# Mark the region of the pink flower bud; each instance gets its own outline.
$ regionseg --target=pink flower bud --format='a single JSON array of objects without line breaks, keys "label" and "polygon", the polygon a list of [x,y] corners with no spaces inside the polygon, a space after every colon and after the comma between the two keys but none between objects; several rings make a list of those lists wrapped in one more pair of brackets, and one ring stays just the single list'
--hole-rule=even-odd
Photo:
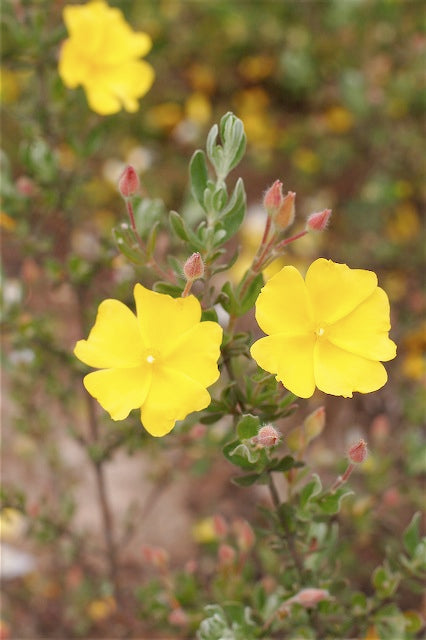
[{"label": "pink flower bud", "polygon": [[276,180],[271,187],[269,187],[264,196],[263,203],[264,207],[269,215],[275,215],[281,206],[283,199],[282,186],[283,188],[282,181]]},{"label": "pink flower bud", "polygon": [[218,551],[218,557],[219,563],[222,567],[231,565],[235,562],[236,552],[234,548],[227,544],[220,544]]},{"label": "pink flower bud", "polygon": [[36,191],[36,185],[32,179],[24,175],[18,177],[15,183],[15,186],[19,194],[26,197],[30,197],[34,195]]},{"label": "pink flower bud", "polygon": [[296,192],[288,192],[284,198],[280,207],[275,217],[275,222],[280,229],[285,229],[289,227],[293,223],[295,216],[295,204]]},{"label": "pink flower bud", "polygon": [[182,608],[178,607],[171,611],[168,617],[169,623],[175,626],[180,627],[184,627],[188,625],[189,620],[187,614]]},{"label": "pink flower bud", "polygon": [[224,518],[220,514],[216,514],[213,518],[213,524],[215,532],[218,538],[222,538],[226,536],[228,531],[228,525]]},{"label": "pink flower bud", "polygon": [[331,597],[328,591],[323,589],[313,588],[304,588],[297,594],[291,598],[289,602],[296,603],[301,605],[307,608],[313,607],[320,602]]},{"label": "pink flower bud", "polygon": [[266,425],[261,427],[257,435],[252,438],[251,441],[256,444],[260,447],[271,447],[275,446],[279,443],[280,439],[280,435],[278,431],[271,425]]},{"label": "pink flower bud", "polygon": [[253,531],[249,523],[245,519],[237,518],[233,523],[233,529],[236,536],[238,546],[241,551],[246,552],[254,545],[255,541],[255,536]]},{"label": "pink flower bud", "polygon": [[140,186],[140,182],[137,174],[135,170],[132,166],[128,165],[125,168],[120,177],[118,182],[118,186],[120,193],[124,198],[128,198],[132,196],[139,190]]},{"label": "pink flower bud", "polygon": [[362,463],[366,458],[368,454],[367,446],[366,442],[362,439],[360,439],[359,442],[351,446],[348,451],[348,457],[351,462],[357,464]]},{"label": "pink flower bud", "polygon": [[185,276],[187,280],[191,282],[197,279],[202,277],[204,274],[204,264],[202,259],[200,253],[196,252],[191,255],[187,260],[184,265],[183,270]]},{"label": "pink flower bud", "polygon": [[323,210],[323,211],[311,214],[307,219],[306,228],[307,231],[324,231],[327,227],[332,211],[328,209]]},{"label": "pink flower bud", "polygon": [[205,435],[207,431],[207,426],[203,424],[199,423],[197,423],[191,428],[188,435],[194,441],[202,439]]},{"label": "pink flower bud", "polygon": [[166,550],[160,547],[153,546],[147,545],[142,546],[142,554],[144,559],[147,563],[159,568],[163,568],[167,565],[169,560],[169,556]]}]

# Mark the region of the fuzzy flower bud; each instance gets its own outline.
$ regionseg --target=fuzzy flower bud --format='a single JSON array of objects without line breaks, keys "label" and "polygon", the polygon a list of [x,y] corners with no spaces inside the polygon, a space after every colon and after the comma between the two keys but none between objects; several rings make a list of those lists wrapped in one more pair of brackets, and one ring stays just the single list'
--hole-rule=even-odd
[{"label": "fuzzy flower bud", "polygon": [[324,231],[327,227],[332,211],[328,209],[323,210],[323,211],[311,214],[308,218],[306,224],[306,231]]},{"label": "fuzzy flower bud", "polygon": [[204,264],[202,259],[200,253],[196,252],[191,255],[184,264],[183,271],[187,281],[193,282],[195,280],[202,277],[204,273]]},{"label": "fuzzy flower bud", "polygon": [[362,439],[360,439],[359,442],[353,445],[349,448],[348,455],[349,460],[353,463],[358,464],[363,462],[366,458],[368,454],[367,446],[366,442]]},{"label": "fuzzy flower bud", "polygon": [[123,198],[128,198],[132,196],[139,190],[140,186],[140,182],[137,174],[134,168],[130,165],[126,166],[119,179],[118,184],[119,191]]},{"label": "fuzzy flower bud", "polygon": [[293,223],[295,216],[295,203],[296,193],[289,191],[283,199],[280,207],[275,217],[275,222],[278,227],[282,229],[286,229]]},{"label": "fuzzy flower bud", "polygon": [[248,522],[244,519],[238,518],[233,523],[233,530],[235,534],[237,540],[237,544],[239,548],[242,552],[247,552],[254,545],[255,541],[255,536],[253,530]]},{"label": "fuzzy flower bud", "polygon": [[220,514],[216,514],[213,518],[213,524],[215,532],[218,538],[223,538],[227,535],[228,529],[228,525],[224,518]]},{"label": "fuzzy flower bud", "polygon": [[266,210],[268,214],[274,216],[280,208],[283,202],[282,183],[280,180],[276,180],[271,187],[269,187],[264,196],[263,205]]},{"label": "fuzzy flower bud", "polygon": [[259,433],[250,440],[256,444],[260,447],[272,447],[277,445],[280,440],[280,434],[272,425],[268,424],[260,428]]},{"label": "fuzzy flower bud", "polygon": [[320,602],[331,597],[328,591],[323,589],[313,588],[304,588],[297,594],[290,599],[291,602],[299,604],[307,608],[313,607]]},{"label": "fuzzy flower bud", "polygon": [[149,564],[158,568],[165,568],[167,565],[169,560],[169,556],[167,552],[164,548],[154,546],[144,545],[142,548],[142,554],[145,561]]},{"label": "fuzzy flower bud", "polygon": [[189,620],[188,616],[185,611],[181,607],[174,608],[169,614],[168,618],[169,624],[179,627],[187,627]]},{"label": "fuzzy flower bud", "polygon": [[307,440],[310,441],[321,434],[324,428],[325,424],[325,408],[321,406],[313,412],[304,420],[304,424],[306,436]]},{"label": "fuzzy flower bud", "polygon": [[231,565],[235,562],[236,552],[234,548],[227,544],[220,544],[218,551],[218,557],[219,563],[222,567]]}]

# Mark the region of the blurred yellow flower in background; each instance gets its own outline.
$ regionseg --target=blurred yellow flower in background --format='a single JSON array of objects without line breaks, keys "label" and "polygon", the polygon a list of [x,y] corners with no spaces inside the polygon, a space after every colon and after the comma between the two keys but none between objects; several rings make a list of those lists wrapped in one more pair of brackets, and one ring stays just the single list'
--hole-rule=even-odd
[{"label": "blurred yellow flower in background", "polygon": [[267,336],[255,342],[251,348],[252,356],[263,369],[275,374],[285,387],[298,396],[306,398],[312,396],[316,387],[328,394],[349,397],[356,391],[367,394],[380,388],[387,382],[387,373],[380,360],[385,361],[395,358],[396,346],[388,337],[390,326],[389,316],[390,312],[387,295],[377,284],[377,277],[373,272],[359,269],[350,269],[347,265],[320,258],[313,263],[308,270],[305,281],[295,267],[287,266],[269,280],[262,290],[256,302],[256,320]]},{"label": "blurred yellow flower in background", "polygon": [[84,385],[88,391],[115,420],[125,419],[132,409],[141,408],[141,421],[146,430],[152,435],[159,437],[171,431],[177,420],[182,420],[190,413],[201,410],[209,405],[211,398],[206,389],[220,377],[217,365],[222,337],[222,328],[215,322],[207,321],[201,322],[201,305],[194,296],[174,299],[170,296],[151,291],[138,284],[134,288],[137,315],[118,300],[110,299],[103,301],[99,308],[96,322],[87,340],[78,341],[73,353],[85,364],[100,369],[85,376]]},{"label": "blurred yellow flower in background", "polygon": [[148,53],[152,45],[151,38],[146,33],[133,31],[126,22],[120,9],[111,8],[102,0],[95,0],[85,5],[66,6],[63,13],[64,21],[70,36],[62,45],[59,63],[59,73],[65,85],[71,89],[82,85],[86,93],[90,108],[101,115],[108,115],[118,112],[123,108],[130,112],[136,112],[139,107],[138,100],[150,89],[154,79],[154,71],[148,63],[138,59]]}]

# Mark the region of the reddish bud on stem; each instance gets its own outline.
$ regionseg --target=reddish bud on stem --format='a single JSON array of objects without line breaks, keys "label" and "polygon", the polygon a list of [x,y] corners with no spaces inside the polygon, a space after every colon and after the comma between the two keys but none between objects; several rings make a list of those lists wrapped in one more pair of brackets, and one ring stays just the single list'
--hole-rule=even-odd
[{"label": "reddish bud on stem", "polygon": [[192,282],[197,279],[202,277],[204,274],[204,264],[202,259],[200,253],[196,252],[191,255],[187,260],[184,265],[183,270],[185,276],[187,280]]},{"label": "reddish bud on stem", "polygon": [[281,180],[276,180],[271,187],[269,187],[264,196],[263,204],[266,210],[269,215],[274,215],[279,209],[283,201],[282,184]]},{"label": "reddish bud on stem", "polygon": [[311,214],[308,218],[306,224],[306,231],[323,231],[326,229],[331,216],[332,210],[328,209],[323,210],[323,211]]},{"label": "reddish bud on stem", "polygon": [[359,464],[363,462],[366,458],[368,454],[367,446],[366,442],[362,439],[360,439],[359,442],[351,446],[348,452],[348,457],[351,462],[355,464]]},{"label": "reddish bud on stem", "polygon": [[276,445],[280,440],[280,435],[278,431],[271,425],[266,425],[261,427],[257,435],[252,438],[252,442],[256,444],[260,447],[271,447]]},{"label": "reddish bud on stem", "polygon": [[132,196],[139,190],[140,186],[140,182],[137,174],[135,170],[132,166],[128,165],[124,170],[119,179],[118,184],[119,191],[123,198],[128,198]]}]

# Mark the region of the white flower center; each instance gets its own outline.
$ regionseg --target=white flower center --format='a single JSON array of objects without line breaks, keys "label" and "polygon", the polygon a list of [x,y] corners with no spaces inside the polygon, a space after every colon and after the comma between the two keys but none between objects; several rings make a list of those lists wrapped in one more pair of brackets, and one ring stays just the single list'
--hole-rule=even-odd
[{"label": "white flower center", "polygon": [[316,331],[317,332],[315,332],[318,337],[320,337],[324,334],[325,330],[323,327],[319,327]]},{"label": "white flower center", "polygon": [[146,359],[147,363],[151,364],[155,362],[155,357],[151,354],[146,357]]}]

